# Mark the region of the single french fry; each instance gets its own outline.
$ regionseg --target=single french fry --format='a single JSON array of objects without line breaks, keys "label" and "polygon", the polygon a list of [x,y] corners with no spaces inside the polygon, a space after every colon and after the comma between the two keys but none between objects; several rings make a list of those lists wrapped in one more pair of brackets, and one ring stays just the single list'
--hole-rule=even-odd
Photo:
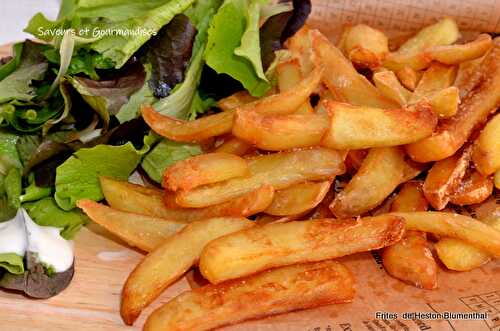
[{"label": "single french fry", "polygon": [[166,240],[170,236],[177,232],[188,224],[180,221],[173,221],[155,217],[137,214],[116,210],[104,205],[91,200],[82,199],[77,202],[77,206],[83,210],[86,215],[96,223],[100,225],[130,245],[138,248],[144,251],[149,252],[153,250]]},{"label": "single french fry", "polygon": [[479,69],[486,55],[483,56],[483,57],[461,63],[458,68],[454,84],[459,90],[460,98],[464,98],[470,91],[479,84],[482,78],[482,73]]},{"label": "single french fry", "polygon": [[258,147],[264,150],[277,151],[296,148],[316,146],[320,145],[322,138],[330,126],[330,119],[328,115],[324,114],[303,114],[281,115],[263,115],[253,112],[237,111],[234,122],[232,134],[237,137]]},{"label": "single french fry", "polygon": [[215,149],[216,154],[217,153],[226,153],[241,156],[245,155],[246,153],[252,149],[252,146],[246,142],[242,140],[235,137],[231,137],[223,142],[220,146]]},{"label": "single french fry", "polygon": [[[255,190],[236,198],[223,203],[205,208],[183,208],[177,205],[173,206],[175,208],[168,208],[164,202],[164,193],[161,191],[152,194],[140,191],[145,187],[127,182],[117,181],[101,176],[101,187],[107,202],[112,208],[123,211],[176,221],[185,222],[190,222],[208,218],[221,217],[247,217],[263,211],[270,205],[274,197],[274,190],[272,186],[268,185],[263,185]],[[174,203],[176,195],[172,195]]]},{"label": "single french fry", "polygon": [[476,171],[474,171],[469,178],[465,179],[450,197],[450,203],[461,206],[466,205],[478,204],[486,200],[492,194],[494,185],[492,179],[484,176]]},{"label": "single french fry", "polygon": [[433,60],[444,64],[453,65],[459,64],[463,62],[473,60],[481,57],[491,48],[493,43],[490,35],[486,34],[481,34],[473,41],[465,44],[457,45],[435,46],[427,50],[425,56]]},{"label": "single french fry", "polygon": [[431,233],[441,236],[449,237],[459,239],[485,251],[494,256],[500,257],[500,231],[491,226],[470,217],[454,213],[434,212],[397,212],[389,214],[401,217],[405,220],[405,225],[407,230],[413,230]]},{"label": "single french fry", "polygon": [[397,108],[397,103],[387,98],[363,76],[359,74],[348,60],[343,55],[341,51],[328,41],[328,39],[317,30],[310,31],[312,41],[313,49],[325,67],[325,73],[323,77],[323,81],[337,101],[345,102],[359,106],[366,106],[384,108]]},{"label": "single french fry", "polygon": [[428,57],[425,51],[434,46],[445,45],[450,45],[457,41],[460,35],[457,25],[451,18],[444,18],[438,22],[422,29],[413,37],[409,39],[396,51],[387,55],[383,65],[391,70],[396,71],[408,66],[416,70],[426,68],[433,59]]},{"label": "single french fry", "polygon": [[381,92],[385,96],[390,99],[395,101],[401,106],[406,105],[409,100],[411,96],[411,92],[401,85],[401,84],[396,76],[392,71],[387,70],[385,71],[381,71],[374,73],[373,78],[375,85]]},{"label": "single french fry", "polygon": [[489,121],[481,132],[475,143],[472,156],[472,159],[477,170],[484,175],[490,175],[499,170],[500,170],[500,114],[497,114]]},{"label": "single french fry", "polygon": [[221,203],[230,200],[255,189],[265,184],[271,185],[277,190],[283,189],[292,185],[309,180],[332,180],[337,175],[344,173],[345,169],[343,162],[346,153],[322,148],[302,150],[259,156],[248,160],[249,164],[250,176],[231,179],[227,181],[206,186],[199,187],[187,192],[178,192],[176,199],[177,203],[185,207],[199,208]]},{"label": "single french fry", "polygon": [[144,327],[145,331],[195,330],[200,331],[209,330],[243,321],[287,312],[330,304],[348,302],[355,298],[354,278],[347,268],[338,262],[332,261],[325,261],[316,263],[295,265],[271,270],[239,280],[230,281],[216,285],[208,285],[188,292],[184,292],[155,311],[150,315]]},{"label": "single french fry", "polygon": [[451,86],[454,81],[456,76],[457,68],[453,66],[449,66],[437,63],[434,63],[424,72],[422,76],[409,101],[411,103],[415,103],[425,97],[428,97],[432,94],[443,89]]},{"label": "single french fry", "polygon": [[200,258],[199,268],[204,277],[215,284],[228,280],[250,275],[266,269],[298,263],[311,262],[331,259],[359,252],[382,248],[399,241],[404,233],[404,221],[398,217],[383,216],[369,217],[356,220],[339,220],[331,219],[300,221],[272,224],[256,227],[216,239],[211,242],[204,248]]},{"label": "single french fry", "polygon": [[317,206],[324,198],[330,188],[331,182],[327,181],[322,182],[308,182],[297,184],[276,192],[275,196],[271,204],[266,209],[264,212],[271,215],[279,216],[283,216],[299,214],[310,210]]},{"label": "single french fry", "polygon": [[482,73],[481,83],[466,96],[459,106],[457,112],[453,117],[440,121],[433,135],[411,144],[407,145],[406,149],[408,153],[415,161],[422,162],[436,161],[444,159],[454,154],[469,138],[473,131],[486,121],[489,114],[497,109],[500,104],[500,40],[495,40],[495,44],[482,63],[480,69]]},{"label": "single french fry", "polygon": [[437,124],[438,119],[427,102],[423,102],[416,105],[409,109],[404,108],[396,109],[385,109],[366,107],[353,106],[348,104],[325,100],[323,104],[329,111],[331,118],[331,127],[323,138],[322,144],[327,147],[337,149],[362,149],[376,147],[393,146],[405,144],[417,141],[432,134],[434,128]]},{"label": "single french fry", "polygon": [[[292,58],[278,64],[276,70],[278,77],[278,82],[279,90],[283,92],[291,89],[303,79],[301,70],[299,60],[298,58]],[[298,108],[296,112],[298,114],[310,114],[314,112],[309,100],[308,100]]]},{"label": "single french fry", "polygon": [[443,160],[435,162],[429,171],[425,180],[423,188],[424,195],[429,202],[435,209],[440,210],[444,209],[450,200],[451,195],[456,191],[465,175],[470,162],[471,148],[467,147],[465,150]]},{"label": "single french fry", "polygon": [[306,25],[305,25],[286,41],[285,45],[289,51],[290,50],[295,57],[299,59],[302,74],[307,74],[312,71],[314,65],[312,44],[310,36],[310,28]]},{"label": "single french fry", "polygon": [[215,218],[191,223],[178,233],[170,237],[141,261],[129,276],[122,290],[121,315],[126,325],[132,325],[142,311],[146,307],[163,292],[166,288],[180,277],[192,266],[197,262],[202,249],[209,242],[218,237],[253,226],[253,222],[243,218]]},{"label": "single french fry", "polygon": [[369,68],[378,68],[382,63],[384,58],[389,51],[388,44],[388,38],[384,33],[378,30],[364,24],[360,24],[346,28],[343,34],[341,48],[349,59],[358,66]]},{"label": "single french fry", "polygon": [[392,201],[390,210],[395,212],[398,211],[410,212],[417,211],[426,211],[428,208],[428,202],[423,194],[423,183],[420,181],[409,181],[403,184],[401,189],[395,199]]},{"label": "single french fry", "polygon": [[397,77],[403,86],[411,91],[414,91],[420,80],[422,75],[420,71],[416,71],[413,69],[407,66],[406,66],[401,69],[395,71],[395,73]]},{"label": "single french fry", "polygon": [[460,102],[459,89],[453,86],[449,87],[436,92],[429,96],[429,102],[434,112],[441,118],[448,118],[453,116],[457,113]]},{"label": "single french fry", "polygon": [[183,190],[189,190],[202,185],[214,183],[237,177],[245,176],[249,174],[248,166],[246,160],[233,154],[221,153],[208,153],[195,156],[179,161],[168,168],[163,175],[162,186],[172,191]]},{"label": "single french fry", "polygon": [[409,179],[406,170],[409,166],[406,162],[403,150],[397,147],[387,147],[385,148],[375,148],[370,150],[357,173],[349,182],[345,188],[341,192],[337,194],[330,207],[333,214],[340,218],[355,216],[360,215],[374,208],[382,203],[394,190],[399,184],[416,176],[419,173],[413,173]]},{"label": "single french fry", "polygon": [[248,103],[250,103],[256,100],[256,98],[252,96],[245,90],[246,91],[240,91],[218,101],[217,105],[221,110],[226,111],[238,108]]},{"label": "single french fry", "polygon": [[471,270],[489,262],[492,258],[490,254],[476,247],[461,240],[446,237],[441,239],[436,243],[434,245],[439,258],[448,269],[458,271],[466,271]]}]

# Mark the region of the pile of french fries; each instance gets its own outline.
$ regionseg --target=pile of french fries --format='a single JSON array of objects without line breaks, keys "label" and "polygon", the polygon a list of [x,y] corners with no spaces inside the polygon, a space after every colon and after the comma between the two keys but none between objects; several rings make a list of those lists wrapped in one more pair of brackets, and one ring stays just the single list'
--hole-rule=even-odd
[{"label": "pile of french fries", "polygon": [[131,273],[122,290],[121,314],[125,323],[131,325],[148,305],[191,268],[196,266],[210,284],[181,294],[152,313],[145,323],[144,330],[206,330],[277,313],[354,300],[354,277],[336,258],[360,252],[380,249],[387,274],[425,290],[437,288],[438,258],[448,269],[460,271],[471,270],[500,256],[500,205],[477,219],[454,212],[457,207],[477,208],[498,197],[496,189],[500,189],[500,114],[495,115],[500,103],[500,40],[484,34],[469,42],[462,42],[455,22],[447,17],[421,30],[395,50],[390,52],[388,38],[381,32],[365,25],[349,26],[336,46],[318,31],[304,27],[287,42],[287,49],[274,70],[278,88],[259,100],[241,91],[219,102],[221,112],[187,122],[164,116],[144,105],[142,116],[154,131],[170,140],[208,144],[207,153],[178,162],[165,171],[161,189],[101,178],[101,186],[108,205],[82,199],[78,204],[90,218],[130,244],[148,253]]}]

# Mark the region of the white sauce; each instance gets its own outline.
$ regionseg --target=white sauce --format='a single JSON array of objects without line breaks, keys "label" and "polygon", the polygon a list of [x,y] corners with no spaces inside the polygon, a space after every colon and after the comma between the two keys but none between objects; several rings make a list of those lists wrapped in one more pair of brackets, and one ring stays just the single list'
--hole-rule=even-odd
[{"label": "white sauce", "polygon": [[0,253],[12,253],[16,254],[20,256],[24,256],[28,245],[27,242],[27,238],[22,211],[19,209],[15,217],[8,221],[0,223]]},{"label": "white sauce", "polygon": [[50,266],[52,266],[57,273],[66,271],[71,267],[74,258],[73,247],[73,242],[65,239],[61,237],[59,228],[46,226],[40,226],[35,223],[24,209],[22,207],[28,238],[28,251],[32,252],[37,254],[40,261]]}]

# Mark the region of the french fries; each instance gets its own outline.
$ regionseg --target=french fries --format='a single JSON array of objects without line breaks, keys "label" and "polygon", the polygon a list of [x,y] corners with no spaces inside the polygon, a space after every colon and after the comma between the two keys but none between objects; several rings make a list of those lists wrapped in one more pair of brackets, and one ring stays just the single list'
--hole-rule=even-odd
[{"label": "french fries", "polygon": [[216,285],[209,285],[190,291],[181,294],[153,312],[148,319],[144,327],[144,331],[205,330],[211,330],[226,325],[232,324],[246,320],[302,309],[337,303],[350,302],[353,298],[355,293],[353,276],[346,267],[335,261],[325,261],[316,263],[295,265],[271,270],[239,280],[230,281]]},{"label": "french fries", "polygon": [[324,198],[330,188],[331,182],[327,181],[322,182],[308,182],[297,184],[276,192],[275,196],[271,204],[266,208],[265,213],[277,216],[283,216],[299,214],[310,210],[317,206]]},{"label": "french fries", "polygon": [[445,64],[454,65],[467,61],[476,59],[482,57],[492,46],[492,39],[490,35],[486,34],[481,34],[472,42],[460,45],[437,46],[433,47],[427,51],[425,56],[432,60]]},{"label": "french fries", "polygon": [[264,150],[277,151],[296,148],[316,146],[320,144],[322,138],[330,126],[330,119],[328,115],[324,114],[303,114],[281,115],[263,115],[253,112],[237,111],[233,127],[232,134],[240,139],[250,143]]},{"label": "french fries", "polygon": [[461,154],[456,154],[450,157],[435,163],[429,171],[425,180],[423,188],[424,195],[429,202],[435,209],[440,210],[444,209],[448,203],[452,194],[457,190],[466,173],[466,171],[470,162],[471,149],[470,146],[463,150]]},{"label": "french fries", "polygon": [[325,67],[325,73],[323,78],[323,82],[333,94],[337,101],[347,102],[353,105],[383,108],[396,108],[398,104],[384,96],[363,76],[357,73],[352,65],[334,45],[330,43],[326,37],[316,30],[312,30],[310,34],[313,49]]},{"label": "french fries", "polygon": [[295,57],[299,58],[299,59],[302,74],[306,74],[312,71],[314,64],[312,45],[310,34],[311,29],[306,25],[305,25],[285,42],[286,47],[288,48]]},{"label": "french fries", "polygon": [[83,210],[86,215],[96,223],[100,225],[124,241],[131,246],[136,247],[144,251],[149,252],[153,250],[157,247],[169,237],[185,227],[187,223],[179,221],[173,221],[155,217],[137,214],[116,210],[91,200],[82,199],[77,202],[77,206]]},{"label": "french fries", "polygon": [[479,172],[486,176],[490,175],[499,170],[500,170],[500,114],[497,114],[489,121],[481,132],[474,146],[472,157],[474,164]]},{"label": "french fries", "polygon": [[[278,78],[278,82],[279,90],[283,92],[291,89],[303,79],[302,74],[298,58],[291,58],[291,59],[280,63],[277,65],[276,70]],[[297,109],[296,113],[301,114],[310,114],[314,112],[314,111],[308,99]]]},{"label": "french fries", "polygon": [[395,71],[396,76],[404,87],[412,91],[414,91],[420,80],[422,76],[422,74],[420,71],[416,71],[411,68],[407,66],[406,66],[401,69]]},{"label": "french fries", "polygon": [[494,184],[495,188],[499,189],[500,191],[500,170],[499,170],[495,173],[494,178]]},{"label": "french fries", "polygon": [[472,89],[478,85],[482,78],[481,70],[479,70],[480,66],[486,55],[483,57],[461,63],[458,67],[457,73],[455,81],[453,85],[459,89],[460,98],[464,98]]},{"label": "french fries", "polygon": [[453,204],[462,206],[465,205],[477,204],[482,202],[488,198],[492,194],[494,185],[491,179],[482,175],[475,170],[468,179],[467,177],[463,182],[450,197],[450,202]]},{"label": "french fries", "polygon": [[238,108],[248,103],[252,102],[256,100],[256,98],[252,96],[245,90],[246,91],[240,91],[218,101],[217,105],[221,110],[226,111]]},{"label": "french fries", "polygon": [[410,99],[410,103],[414,103],[440,90],[451,86],[455,80],[457,69],[453,66],[448,66],[438,63],[434,63],[424,72],[413,94]]},{"label": "french fries", "polygon": [[274,189],[279,190],[307,180],[331,180],[337,175],[344,173],[345,169],[343,162],[345,154],[341,152],[322,148],[310,149],[279,153],[256,157],[248,160],[250,175],[242,178],[236,178],[223,182],[196,188],[192,190],[178,193],[176,199],[178,204],[185,207],[200,208],[224,202],[256,189],[264,184],[272,185]]},{"label": "french fries", "polygon": [[483,123],[491,112],[496,110],[500,104],[500,40],[498,40],[485,58],[481,65],[482,78],[479,84],[460,104],[457,112],[453,117],[444,120],[439,123],[433,135],[414,143],[409,144],[406,148],[407,152],[415,161],[422,162],[436,161],[444,159],[454,154],[467,140],[475,129]]},{"label": "french fries", "polygon": [[191,157],[180,161],[167,168],[163,175],[163,179],[162,183],[163,187],[172,191],[183,190],[189,190],[202,185],[214,183],[237,177],[247,176],[249,173],[247,161],[242,158],[232,154],[222,153],[208,153]]},{"label": "french fries", "polygon": [[447,118],[451,117],[456,114],[458,110],[458,106],[460,103],[459,89],[453,86],[440,90],[430,95],[429,100],[431,106],[434,112],[441,118]]},{"label": "french fries", "polygon": [[491,259],[491,255],[482,250],[461,240],[453,238],[441,238],[434,246],[439,258],[448,269],[458,271],[466,271],[471,270],[489,262]]},{"label": "french fries", "polygon": [[411,92],[406,89],[399,81],[394,72],[387,70],[374,73],[373,78],[376,87],[380,90],[383,95],[392,100],[396,102],[401,106],[406,105],[409,100],[411,96]]},{"label": "french fries", "polygon": [[221,204],[215,205],[205,208],[183,208],[177,205],[173,208],[168,208],[164,203],[163,193],[159,190],[152,195],[142,191],[144,187],[126,182],[118,181],[103,177],[101,177],[101,187],[107,202],[112,208],[123,211],[176,221],[185,222],[190,222],[208,218],[221,217],[247,217],[263,211],[270,205],[273,200],[274,194],[274,188],[269,185],[264,185],[237,198],[233,199]]},{"label": "french fries", "polygon": [[412,110],[403,108],[397,109],[385,109],[366,107],[353,106],[353,105],[326,100],[323,103],[330,113],[331,119],[331,127],[323,138],[323,145],[330,148],[339,149],[362,149],[375,147],[394,146],[414,142],[431,135],[435,126],[437,125],[437,117],[430,106],[425,102],[415,105]]},{"label": "french fries", "polygon": [[266,269],[298,263],[318,261],[336,258],[358,252],[381,248],[399,241],[404,233],[404,222],[402,218],[383,215],[376,217],[368,217],[357,220],[339,220],[329,219],[270,224],[238,232],[212,241],[204,248],[200,258],[199,268],[204,277],[212,283],[217,284],[224,281],[250,275]]},{"label": "french fries", "polygon": [[215,150],[216,153],[226,153],[241,156],[245,155],[246,153],[252,149],[252,146],[249,144],[240,139],[233,137],[231,137],[223,142],[220,146],[218,146]]},{"label": "french fries", "polygon": [[132,325],[143,309],[155,299],[171,284],[184,274],[191,266],[197,262],[201,251],[206,244],[212,240],[221,236],[253,226],[252,222],[243,218],[215,218],[191,223],[178,233],[170,237],[139,263],[129,276],[122,290],[121,315],[126,325]]},{"label": "french fries", "polygon": [[345,29],[341,38],[340,47],[349,59],[357,66],[369,68],[378,68],[382,63],[384,58],[389,51],[388,44],[388,38],[384,33],[378,30],[364,24],[359,24]]},{"label": "french fries", "polygon": [[406,230],[413,230],[432,233],[437,235],[459,239],[485,251],[494,256],[500,257],[500,231],[492,227],[470,217],[453,213],[437,212],[397,212],[389,214],[391,215],[402,217],[405,221]]},{"label": "french fries", "polygon": [[[437,266],[424,233],[413,231],[407,231],[401,241],[383,249],[382,255],[382,259],[384,267],[389,274],[394,277],[417,287],[427,289],[433,289],[437,287]],[[391,205],[391,211],[423,211],[427,210],[428,203],[423,195],[421,182],[414,181],[405,183]]]},{"label": "french fries", "polygon": [[[375,148],[370,150],[357,173],[340,193],[338,193],[330,206],[330,208],[334,215],[340,218],[350,217],[360,215],[374,208],[383,202],[394,190],[401,183],[409,179],[407,171],[408,165],[405,160],[404,151],[397,147],[387,147],[385,148]],[[411,176],[416,176],[419,172],[414,172]]]}]

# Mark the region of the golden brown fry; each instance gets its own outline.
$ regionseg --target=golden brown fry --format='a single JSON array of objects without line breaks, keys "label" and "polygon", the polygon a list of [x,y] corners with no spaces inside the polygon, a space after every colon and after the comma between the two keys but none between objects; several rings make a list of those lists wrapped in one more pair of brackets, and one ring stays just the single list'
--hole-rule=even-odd
[{"label": "golden brown fry", "polygon": [[499,189],[500,191],[500,170],[498,170],[494,175],[494,182],[495,188]]},{"label": "golden brown fry", "polygon": [[[278,77],[278,81],[279,91],[283,92],[291,89],[303,79],[300,66],[299,59],[297,58],[292,58],[288,60],[278,64],[276,70]],[[301,114],[310,114],[314,112],[314,111],[308,99],[304,104],[303,104],[297,109],[296,113]]]},{"label": "golden brown fry", "polygon": [[474,171],[469,178],[465,179],[450,197],[450,202],[453,204],[462,206],[465,205],[477,204],[482,202],[486,200],[492,194],[494,185],[492,179],[482,175],[476,171]]},{"label": "golden brown fry", "polygon": [[342,152],[321,148],[303,150],[286,152],[256,157],[248,160],[251,175],[243,178],[235,178],[224,182],[196,188],[190,191],[184,192],[180,192],[177,196],[176,200],[178,204],[187,207],[199,208],[221,203],[239,196],[257,188],[264,184],[272,185],[276,190],[283,189],[292,185],[308,180],[332,180],[336,175],[344,173],[345,170],[343,162],[345,156]]},{"label": "golden brown fry", "polygon": [[191,266],[197,262],[201,251],[207,243],[218,237],[253,226],[253,222],[242,218],[215,218],[191,223],[178,233],[170,237],[140,262],[129,276],[122,290],[121,315],[126,325],[132,325],[142,311],[146,307],[155,299],[171,284],[184,274]]},{"label": "golden brown fry", "polygon": [[229,279],[233,279],[253,274],[266,269],[298,263],[318,261],[331,259],[359,252],[382,248],[399,241],[404,233],[404,222],[400,217],[383,216],[362,218],[357,220],[339,220],[331,219],[300,221],[264,225],[219,238],[209,243],[204,249],[200,257],[199,269],[206,279],[216,284]]},{"label": "golden brown fry", "polygon": [[315,263],[295,265],[271,270],[239,280],[230,281],[216,285],[208,285],[182,294],[173,299],[152,313],[144,326],[144,331],[155,331],[194,330],[199,331],[208,330],[250,319],[254,319],[295,310],[351,301],[355,295],[354,278],[347,268],[337,262],[329,261]]},{"label": "golden brown fry", "polygon": [[419,181],[409,181],[404,184],[396,197],[391,204],[391,211],[402,211],[406,212],[421,211],[426,211],[428,208],[428,202],[423,194],[423,183]]},{"label": "golden brown fry", "polygon": [[410,100],[411,104],[417,102],[423,98],[428,96],[438,91],[451,86],[455,80],[457,69],[453,66],[449,66],[437,63],[434,63],[424,72]]},{"label": "golden brown fry", "polygon": [[329,110],[331,118],[331,127],[323,139],[323,146],[336,149],[362,149],[376,147],[393,146],[405,144],[419,140],[432,134],[434,128],[437,124],[438,119],[427,102],[420,103],[409,109],[404,108],[396,109],[386,109],[352,106],[352,105],[325,100],[322,105]]},{"label": "golden brown fry", "polygon": [[461,63],[458,67],[457,73],[455,81],[453,85],[459,89],[460,98],[464,98],[471,90],[479,84],[482,78],[481,70],[479,70],[480,66],[486,55],[483,57]]},{"label": "golden brown fry", "polygon": [[467,147],[462,153],[458,153],[450,157],[435,163],[429,171],[424,184],[423,189],[425,197],[434,208],[438,210],[445,208],[449,201],[451,196],[457,189],[466,173],[470,160],[471,148]]},{"label": "golden brown fry", "polygon": [[330,207],[334,215],[340,218],[355,216],[360,215],[374,208],[383,202],[394,190],[399,184],[416,176],[418,172],[412,174],[408,178],[407,169],[410,166],[406,163],[404,153],[399,147],[388,147],[384,148],[375,148],[370,150],[357,173],[350,181],[344,189],[344,190],[337,194]]},{"label": "golden brown fry", "polygon": [[253,112],[237,111],[234,122],[232,134],[237,137],[258,147],[264,150],[277,151],[295,148],[308,147],[320,145],[322,138],[330,126],[330,119],[328,115],[324,114],[303,114],[281,115],[263,115]]},{"label": "golden brown fry", "polygon": [[179,221],[173,221],[155,217],[137,214],[116,210],[91,200],[82,199],[77,202],[77,206],[83,210],[88,217],[130,245],[138,248],[149,253],[161,244],[167,238],[182,229],[187,223]]},{"label": "golden brown fry", "polygon": [[256,100],[256,98],[252,96],[245,90],[244,91],[240,91],[218,101],[217,105],[221,110],[226,111],[238,108],[248,103],[250,103]]},{"label": "golden brown fry", "polygon": [[465,44],[459,45],[435,46],[427,50],[425,56],[432,60],[445,64],[451,65],[460,64],[460,63],[482,57],[492,46],[493,42],[491,36],[487,34],[481,34],[473,41]]},{"label": "golden brown fry", "polygon": [[368,153],[368,150],[349,150],[346,157],[345,163],[347,172],[354,175],[359,169],[361,166],[363,161]]},{"label": "golden brown fry", "polygon": [[375,85],[381,92],[385,96],[390,99],[395,101],[401,106],[406,105],[411,96],[411,92],[407,90],[404,86],[402,86],[395,74],[391,71],[387,70],[385,71],[381,71],[374,73],[373,78]]},{"label": "golden brown fry", "polygon": [[245,176],[249,174],[248,166],[246,160],[233,154],[221,153],[208,153],[191,157],[180,161],[167,168],[163,176],[162,186],[171,191],[184,190],[190,190],[199,186],[218,182],[237,177]]},{"label": "golden brown fry", "polygon": [[305,25],[285,42],[285,46],[290,50],[295,57],[299,58],[301,70],[304,75],[311,72],[314,66],[313,59],[313,53],[310,35],[310,31],[309,26]]},{"label": "golden brown fry", "polygon": [[231,137],[223,142],[220,146],[215,149],[216,154],[217,153],[226,153],[241,156],[245,155],[246,153],[252,149],[251,145],[245,142],[240,139],[233,137]]},{"label": "golden brown fry", "polygon": [[476,142],[473,150],[472,159],[478,171],[484,175],[490,175],[499,170],[500,170],[500,114],[496,115],[489,121],[481,132]]},{"label": "golden brown fry", "polygon": [[[123,211],[157,217],[175,221],[190,222],[203,219],[217,217],[245,217],[253,215],[263,211],[271,204],[274,196],[274,190],[272,186],[268,185],[264,185],[237,198],[228,201],[224,203],[204,208],[185,208],[175,205],[171,208],[166,207],[163,192],[151,194],[142,192],[142,186],[101,177],[101,186],[105,197],[108,203],[112,208]],[[172,194],[174,204],[176,196]]]},{"label": "golden brown fry", "polygon": [[414,91],[420,80],[422,75],[420,71],[418,71],[418,72],[407,66],[406,66],[401,69],[396,71],[395,72],[397,77],[403,86],[408,89],[412,91]]},{"label": "golden brown fry", "polygon": [[481,64],[482,77],[481,82],[469,95],[464,98],[459,106],[457,113],[451,118],[442,120],[438,125],[433,135],[411,144],[407,145],[407,152],[415,161],[422,162],[436,161],[444,159],[454,154],[469,138],[473,131],[483,123],[491,112],[496,110],[500,104],[500,41],[497,41],[492,49]]},{"label": "golden brown fry", "polygon": [[330,188],[331,182],[327,181],[322,182],[308,182],[297,184],[276,192],[275,196],[271,204],[266,208],[265,213],[277,216],[283,216],[299,214],[310,210],[317,206],[324,198]]},{"label": "golden brown fry", "polygon": [[340,47],[351,61],[356,65],[360,67],[372,68],[376,68],[380,66],[384,58],[389,51],[388,44],[388,38],[384,33],[378,30],[364,24],[359,24],[354,26],[346,28],[343,33]]},{"label": "golden brown fry", "polygon": [[432,233],[441,236],[449,237],[463,240],[478,248],[482,249],[497,257],[500,257],[500,231],[484,223],[470,217],[453,213],[435,212],[398,212],[389,214],[404,218],[406,229]]},{"label": "golden brown fry", "polygon": [[393,108],[397,107],[397,103],[385,97],[363,76],[357,73],[353,66],[333,44],[328,41],[328,39],[317,30],[311,31],[312,44],[315,52],[325,67],[325,73],[323,79],[324,83],[332,93],[337,101],[346,102],[359,106],[366,106],[384,108]]},{"label": "golden brown fry", "polygon": [[471,270],[489,262],[492,258],[490,254],[472,245],[460,240],[453,238],[441,238],[434,246],[439,258],[448,269],[458,271],[466,271]]},{"label": "golden brown fry", "polygon": [[447,118],[451,117],[457,113],[460,102],[459,92],[458,88],[452,86],[436,92],[429,96],[429,101],[431,106],[434,112],[441,118]]}]

